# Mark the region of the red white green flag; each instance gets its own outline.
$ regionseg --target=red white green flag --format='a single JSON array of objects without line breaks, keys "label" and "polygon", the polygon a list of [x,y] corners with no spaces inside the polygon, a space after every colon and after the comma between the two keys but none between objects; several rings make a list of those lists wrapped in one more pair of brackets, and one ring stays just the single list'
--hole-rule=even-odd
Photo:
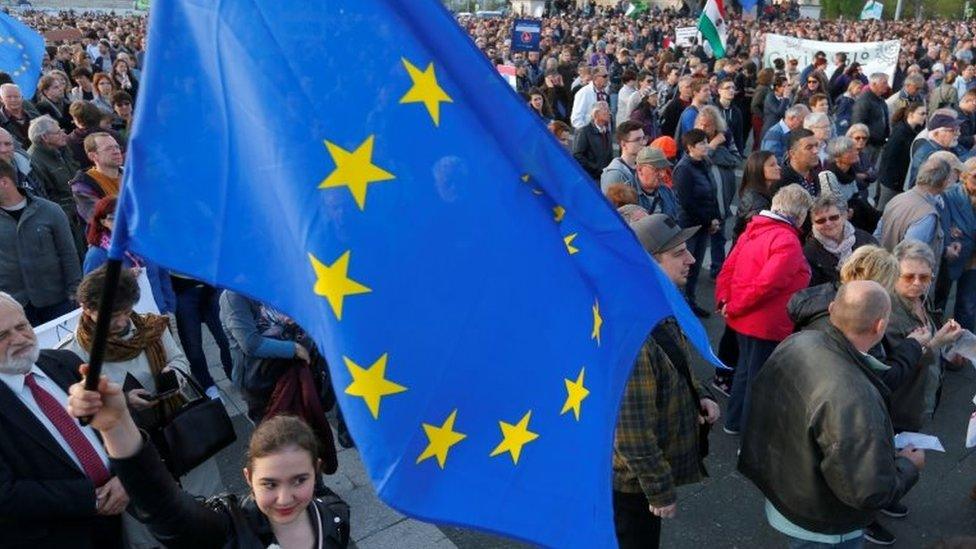
[{"label": "red white green flag", "polygon": [[715,58],[721,58],[725,56],[726,33],[726,25],[725,21],[726,17],[723,0],[708,0],[698,22],[698,29],[702,36],[709,44],[714,54]]}]

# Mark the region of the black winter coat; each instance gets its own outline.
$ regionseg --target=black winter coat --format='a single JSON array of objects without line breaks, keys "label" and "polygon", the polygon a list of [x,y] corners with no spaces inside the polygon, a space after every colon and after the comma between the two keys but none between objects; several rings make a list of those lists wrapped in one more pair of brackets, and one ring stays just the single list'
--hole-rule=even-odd
[{"label": "black winter coat", "polygon": [[881,147],[889,136],[890,131],[889,124],[889,114],[886,102],[870,90],[865,90],[859,96],[854,105],[851,120],[851,124],[863,123],[869,128],[869,144],[876,147]]},{"label": "black winter coat", "polygon": [[[110,459],[113,469],[128,493],[133,514],[146,524],[155,538],[165,547],[194,549],[200,547],[235,549],[263,549],[276,542],[269,521],[250,498],[240,499],[235,496],[221,496],[202,501],[181,490],[165,467],[153,445],[144,441],[143,448],[131,457],[123,459]],[[349,506],[325,487],[325,494],[314,498],[306,511],[310,516],[315,535],[317,549],[330,549],[347,547],[349,540]]]},{"label": "black winter coat", "polygon": [[599,181],[602,171],[610,162],[613,158],[612,145],[613,141],[612,132],[608,129],[606,133],[602,133],[591,123],[576,132],[573,143],[573,156],[583,168],[594,180]]},{"label": "black winter coat", "polygon": [[[836,295],[839,283],[827,283],[797,291],[787,304],[787,311],[797,330],[817,330],[824,331],[831,327],[828,308]],[[889,351],[882,341],[867,352],[889,367],[888,370],[874,372],[894,394],[908,381],[915,377],[918,363],[923,353],[921,345],[914,339],[906,338]]]},{"label": "black winter coat", "polygon": [[[838,257],[826,250],[822,244],[811,233],[804,246],[804,254],[811,268],[812,274],[809,286],[816,286],[829,282],[839,283]],[[853,250],[868,244],[878,245],[877,240],[870,234],[860,229],[854,228],[855,240]]]},{"label": "black winter coat", "polygon": [[771,208],[771,197],[756,190],[748,187],[740,196],[735,223],[733,227],[733,244],[742,233],[753,216],[763,210],[767,210]]},{"label": "black winter coat", "polygon": [[711,176],[711,165],[708,160],[696,161],[686,154],[675,166],[672,175],[673,189],[680,205],[681,211],[678,221],[681,227],[702,226],[705,230],[713,219],[722,219],[718,204],[716,183]]},{"label": "black winter coat", "polygon": [[878,177],[879,184],[891,189],[902,191],[911,160],[911,145],[921,128],[914,128],[902,120],[894,126],[890,137],[881,152]]},{"label": "black winter coat", "polygon": [[750,413],[744,426],[738,468],[790,522],[810,531],[827,534],[840,534],[863,528],[873,521],[877,512],[903,497],[918,480],[919,470],[905,457],[896,457],[888,405],[891,392],[875,373],[867,359],[835,328],[831,326],[823,331],[806,330],[790,336],[780,344],[761,369],[752,386]]}]

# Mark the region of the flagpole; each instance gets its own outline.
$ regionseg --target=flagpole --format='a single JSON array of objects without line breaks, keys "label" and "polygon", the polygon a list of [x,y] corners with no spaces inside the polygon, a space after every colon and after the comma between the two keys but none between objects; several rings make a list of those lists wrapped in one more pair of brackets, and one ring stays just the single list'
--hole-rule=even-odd
[{"label": "flagpole", "polygon": [[[96,391],[98,387],[111,321],[114,311],[114,305],[122,267],[122,259],[126,249],[128,238],[128,230],[124,204],[125,185],[122,186],[117,204],[111,242],[109,247],[104,288],[99,303],[98,312],[89,356],[88,369],[84,383],[85,389],[89,391]],[[87,425],[90,421],[91,417],[83,417],[78,419],[82,425]]]},{"label": "flagpole", "polygon": [[[97,390],[105,352],[117,287],[119,282],[122,265],[122,261],[118,259],[107,260],[105,284],[99,304],[98,312],[88,364],[88,372],[85,378],[85,389],[92,392]],[[91,417],[81,417],[80,421],[82,425],[87,425]]]}]

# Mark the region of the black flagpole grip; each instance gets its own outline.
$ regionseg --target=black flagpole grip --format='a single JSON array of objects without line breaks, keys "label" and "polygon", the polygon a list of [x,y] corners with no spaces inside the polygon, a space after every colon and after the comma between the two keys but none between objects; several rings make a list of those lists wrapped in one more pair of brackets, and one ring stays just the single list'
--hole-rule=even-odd
[{"label": "black flagpole grip", "polygon": [[[97,390],[101,372],[114,305],[116,293],[122,267],[122,261],[117,259],[108,259],[106,267],[106,277],[102,296],[100,300],[88,365],[88,373],[85,378],[85,389],[91,391]],[[82,425],[87,425],[91,417],[83,417],[78,419]]]}]

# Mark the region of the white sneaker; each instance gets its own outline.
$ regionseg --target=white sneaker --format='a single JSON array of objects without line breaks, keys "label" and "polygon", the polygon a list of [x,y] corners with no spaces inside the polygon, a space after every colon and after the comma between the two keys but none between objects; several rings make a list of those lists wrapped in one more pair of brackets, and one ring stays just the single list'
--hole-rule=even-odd
[{"label": "white sneaker", "polygon": [[220,399],[220,395],[218,387],[214,384],[205,390],[205,395],[212,400]]}]

